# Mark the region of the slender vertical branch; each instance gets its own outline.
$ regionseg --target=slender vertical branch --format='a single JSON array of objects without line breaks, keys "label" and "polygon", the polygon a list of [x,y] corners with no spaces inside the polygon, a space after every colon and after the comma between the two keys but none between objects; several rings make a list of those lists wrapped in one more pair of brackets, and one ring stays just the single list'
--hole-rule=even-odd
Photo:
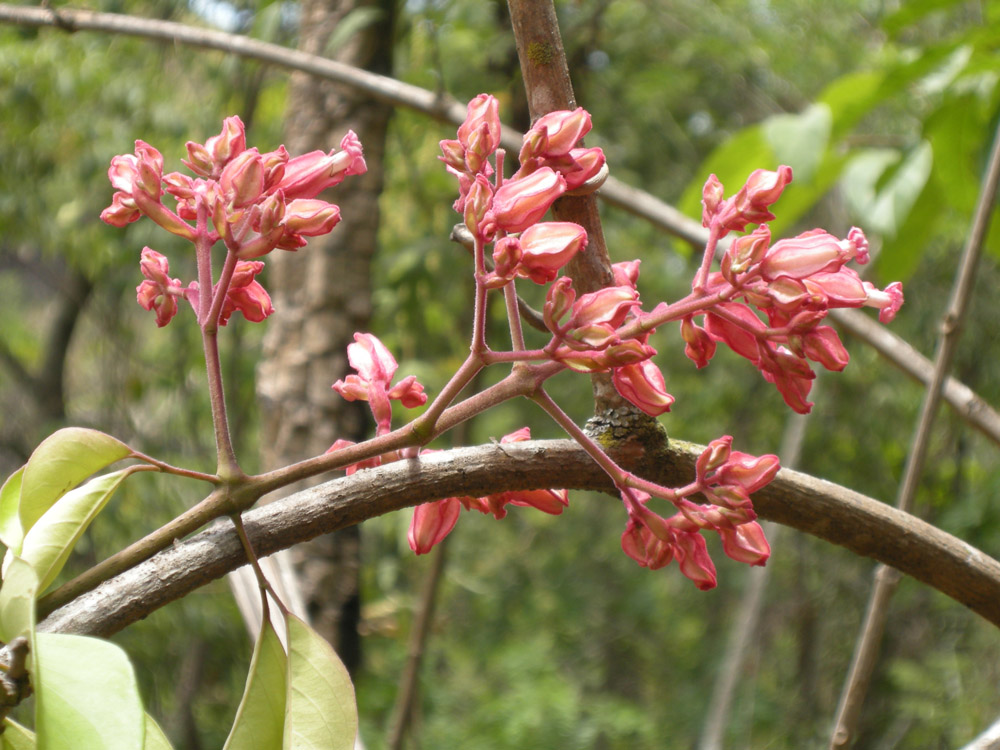
[{"label": "slender vertical branch", "polygon": [[[576,108],[577,104],[571,81],[554,6],[551,0],[507,0],[532,121],[551,111]],[[565,196],[556,201],[552,209],[556,220],[576,223],[587,231],[588,247],[572,259],[566,268],[578,293],[588,293],[613,284],[613,273],[600,219],[595,195],[582,196]],[[616,408],[634,409],[617,392],[608,373],[597,373],[592,376],[596,413],[604,413]]]},{"label": "slender vertical branch", "polygon": [[[932,375],[927,387],[896,503],[899,509],[907,512],[911,509],[928,451],[934,419],[941,399],[945,380],[952,363],[967,309],[983,244],[987,233],[1000,179],[1000,125],[994,134],[987,170],[984,176],[970,232],[962,254],[959,270],[946,311],[942,320]],[[842,691],[830,745],[833,749],[849,747],[854,741],[867,689],[877,660],[886,620],[888,604],[901,576],[898,572],[881,564],[876,570],[864,623],[855,650],[850,671]]]}]

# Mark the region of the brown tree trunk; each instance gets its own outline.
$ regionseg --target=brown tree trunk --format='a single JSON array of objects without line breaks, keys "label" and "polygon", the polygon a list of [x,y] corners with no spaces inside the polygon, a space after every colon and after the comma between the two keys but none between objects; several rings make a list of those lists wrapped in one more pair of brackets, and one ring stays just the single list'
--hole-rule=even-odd
[{"label": "brown tree trunk", "polygon": [[[269,284],[277,314],[270,321],[258,374],[258,392],[262,413],[262,464],[269,469],[324,452],[338,438],[360,440],[372,429],[363,405],[347,403],[331,390],[331,384],[347,372],[346,347],[356,331],[367,331],[371,310],[370,267],[376,245],[386,128],[392,110],[349,89],[296,72],[289,89],[285,144],[292,155],[337,147],[347,130],[355,130],[362,142],[369,172],[351,178],[322,197],[340,205],[343,219],[329,236],[311,239],[308,247],[296,253],[276,253],[271,256]],[[314,627],[332,642],[352,672],[360,656],[356,624],[360,613],[358,584],[359,532],[354,527],[300,546],[293,552],[304,598]],[[390,73],[395,0],[303,0],[299,49],[314,53],[326,53],[336,59],[381,73]],[[377,8],[378,19],[358,31],[337,50],[324,50],[340,20],[361,8]]]}]

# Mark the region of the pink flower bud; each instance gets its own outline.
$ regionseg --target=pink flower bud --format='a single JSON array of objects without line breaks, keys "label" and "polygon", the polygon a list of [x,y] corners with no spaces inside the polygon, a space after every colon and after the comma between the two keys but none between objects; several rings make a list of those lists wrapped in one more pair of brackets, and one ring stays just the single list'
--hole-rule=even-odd
[{"label": "pink flower bud", "polygon": [[792,171],[790,167],[782,164],[776,172],[760,169],[754,171],[749,177],[741,193],[745,191],[746,203],[756,208],[763,208],[771,205],[779,199],[784,189],[792,179]]},{"label": "pink flower bud", "polygon": [[514,278],[523,254],[521,243],[516,237],[504,237],[497,241],[494,246],[493,256],[495,277],[497,281],[494,285],[486,284],[490,288],[502,286]]},{"label": "pink flower bud", "polygon": [[703,208],[703,226],[708,228],[717,214],[722,203],[724,195],[724,189],[722,184],[718,179],[715,174],[711,174],[704,185],[702,202]]},{"label": "pink flower bud", "polygon": [[439,501],[422,504],[415,507],[408,534],[408,542],[411,549],[418,555],[427,553],[447,536],[454,527],[461,512],[462,505],[457,498],[447,498]]},{"label": "pink flower bud", "polygon": [[178,311],[177,298],[171,291],[179,292],[181,287],[180,280],[169,278],[169,265],[166,257],[146,246],[141,252],[140,269],[146,279],[137,286],[137,302],[147,311],[156,310],[157,327],[166,326]]},{"label": "pink flower bud", "polygon": [[844,263],[853,258],[856,252],[856,245],[852,241],[838,239],[822,230],[817,229],[801,234],[795,238],[779,240],[767,252],[760,264],[761,273],[765,280],[772,281],[781,275],[796,279],[803,279],[817,273],[832,272],[838,271]]},{"label": "pink flower bud", "polygon": [[[550,164],[565,177],[567,191],[577,190],[600,173],[606,162],[606,158],[602,149],[598,147],[574,149],[568,154],[569,165]],[[593,189],[597,188],[600,184],[594,184]]]},{"label": "pink flower bud", "polygon": [[287,202],[283,222],[287,234],[306,236],[319,236],[330,232],[340,220],[340,211],[338,206],[318,199],[296,199]]},{"label": "pink flower bud", "polygon": [[716,570],[707,550],[704,538],[698,533],[677,533],[674,548],[674,552],[682,573],[692,581],[701,590],[708,590],[714,588],[717,584]]},{"label": "pink flower bud", "polygon": [[577,224],[568,222],[544,222],[528,227],[520,237],[520,247],[523,252],[518,270],[518,275],[530,279],[536,283],[543,284],[555,279],[559,270],[587,245],[587,235],[585,230]]},{"label": "pink flower bud", "polygon": [[220,187],[225,200],[235,208],[242,208],[255,202],[260,198],[264,185],[264,165],[256,148],[244,151],[230,161],[223,170],[219,182]]},{"label": "pink flower bud", "polygon": [[324,190],[340,183],[346,176],[363,174],[367,169],[363,156],[362,146],[353,131],[348,131],[341,142],[341,150],[331,150],[328,154],[321,151],[314,151],[288,160],[280,181],[270,189],[283,191],[287,200],[292,201],[298,199],[314,199]]},{"label": "pink flower bud", "polygon": [[736,277],[752,268],[760,262],[764,256],[770,243],[771,237],[770,231],[767,225],[761,225],[753,233],[736,238],[730,245],[723,257],[721,265],[721,271],[724,277],[729,283],[736,285]]},{"label": "pink flower bud", "polygon": [[399,400],[405,408],[414,408],[424,405],[427,400],[423,385],[417,382],[416,376],[411,375],[405,377],[388,391],[388,398],[392,400]]},{"label": "pink flower bud", "polygon": [[551,285],[547,293],[546,300],[543,310],[544,319],[549,330],[556,334],[561,328],[560,321],[572,307],[576,297],[575,291],[572,287],[572,279],[565,276],[559,278],[555,283]]},{"label": "pink flower bud", "polygon": [[464,211],[464,223],[472,234],[487,241],[493,236],[494,230],[493,222],[486,217],[494,196],[492,187],[486,177],[482,174],[478,174],[465,196]]},{"label": "pink flower bud", "polygon": [[264,288],[254,279],[264,268],[264,262],[239,260],[236,265],[219,318],[220,325],[226,325],[232,313],[238,311],[242,313],[245,319],[251,322],[261,322],[274,312],[270,297]]},{"label": "pink flower bud", "polygon": [[[570,153],[577,143],[591,128],[591,117],[582,107],[572,111],[564,110],[551,112],[544,115],[537,120],[529,131],[529,135],[537,135],[543,137],[535,139],[536,147],[541,145],[541,151],[535,151],[529,155],[534,156],[562,156]],[[526,135],[526,141],[531,139]]]},{"label": "pink flower bud", "polygon": [[442,156],[437,157],[449,167],[457,172],[462,172],[466,170],[465,155],[465,148],[459,140],[443,140],[438,143],[442,152]]},{"label": "pink flower bud", "polygon": [[694,323],[691,316],[686,316],[681,323],[681,331],[682,337],[686,343],[685,354],[699,369],[708,365],[716,350],[716,343],[704,328]]},{"label": "pink flower bud", "polygon": [[101,220],[112,226],[123,227],[139,219],[141,214],[136,205],[134,200],[127,194],[123,192],[116,192],[113,196],[111,205],[104,209],[100,215]]},{"label": "pink flower bud", "polygon": [[499,228],[511,233],[522,232],[542,218],[554,201],[565,192],[565,179],[549,167],[544,167],[521,179],[507,181],[498,189],[493,197],[491,213],[496,224]]},{"label": "pink flower bud", "polygon": [[721,485],[733,485],[741,487],[748,494],[755,492],[770,483],[776,475],[780,468],[780,463],[778,457],[772,454],[757,457],[737,451],[730,451],[722,465],[718,466],[713,477],[713,481]]},{"label": "pink flower bud", "polygon": [[725,554],[734,560],[752,565],[763,566],[766,562],[770,555],[770,547],[759,524],[755,522],[748,522],[731,529],[723,528],[718,529]]},{"label": "pink flower bud", "polygon": [[[346,475],[350,476],[362,469],[376,467],[382,464],[380,455],[352,464],[343,467]],[[355,442],[343,439],[337,439],[326,452],[328,454],[333,453],[339,450],[356,444]]]},{"label": "pink flower bud", "polygon": [[835,329],[829,326],[818,326],[802,336],[801,349],[802,355],[820,364],[828,370],[838,372],[843,370],[849,362],[849,355],[839,338]]},{"label": "pink flower bud", "polygon": [[650,416],[658,416],[669,411],[674,399],[665,389],[665,382],[661,371],[650,359],[639,363],[628,365],[613,369],[613,382],[619,394]]},{"label": "pink flower bud", "polygon": [[701,483],[708,484],[708,474],[713,472],[728,461],[731,453],[732,436],[725,435],[712,441],[700,455],[696,462],[696,475]]},{"label": "pink flower bud", "polygon": [[157,202],[162,194],[162,180],[163,158],[159,151],[150,145],[140,140],[136,140],[136,171],[132,191],[134,198],[139,191]]},{"label": "pink flower bud", "polygon": [[726,318],[713,312],[707,313],[705,317],[705,329],[713,339],[725,343],[738,354],[757,364],[759,357],[757,332],[762,336],[766,327],[750,308],[740,303],[718,303],[712,310],[728,313]]},{"label": "pink flower bud", "polygon": [[244,126],[239,117],[233,116],[225,119],[221,133],[217,136],[210,137],[204,145],[191,142],[186,143],[189,159],[183,163],[200,176],[211,179],[218,178],[227,163],[246,149],[245,132]]},{"label": "pink flower bud", "polygon": [[498,102],[495,97],[485,94],[480,94],[470,101],[467,108],[467,118],[458,130],[458,139],[466,149],[470,148],[470,139],[473,133],[480,132],[485,128],[484,135],[480,135],[477,148],[482,159],[493,153],[499,145],[500,141],[501,126],[498,111]]},{"label": "pink flower bud", "polygon": [[654,570],[662,568],[669,564],[674,558],[674,547],[672,543],[664,541],[652,534],[649,529],[634,520],[630,519],[622,536],[622,547],[624,552],[641,566]]},{"label": "pink flower bud", "polygon": [[637,260],[619,262],[612,265],[614,285],[619,286],[625,286],[636,287],[639,275],[639,268],[641,261]]}]

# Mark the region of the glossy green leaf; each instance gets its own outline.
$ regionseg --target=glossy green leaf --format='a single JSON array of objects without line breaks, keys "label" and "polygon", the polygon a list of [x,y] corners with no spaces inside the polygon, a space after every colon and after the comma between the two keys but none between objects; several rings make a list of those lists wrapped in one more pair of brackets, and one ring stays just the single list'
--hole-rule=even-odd
[{"label": "glossy green leaf", "polygon": [[44,590],[60,572],[75,544],[121,483],[134,470],[127,468],[94,479],[66,493],[53,504],[30,529],[25,536],[21,548],[21,557],[32,565],[38,574],[40,589]]},{"label": "glossy green leaf", "polygon": [[38,633],[36,637],[37,678],[34,686],[36,695],[36,730],[40,748],[71,748],[75,750],[135,750],[143,747],[145,719],[133,669],[124,651],[110,642],[88,637],[64,634]]},{"label": "glossy green leaf", "polygon": [[0,746],[4,750],[35,750],[36,746],[36,737],[33,732],[10,719],[6,718],[3,723],[4,729]]},{"label": "glossy green leaf", "polygon": [[20,503],[18,511],[23,532],[27,533],[39,518],[65,493],[96,472],[131,454],[131,450],[127,445],[104,433],[90,429],[73,427],[60,430],[47,438],[36,448],[25,467],[22,479]]},{"label": "glossy green leaf", "polygon": [[881,101],[884,95],[885,74],[881,72],[869,71],[847,73],[828,85],[817,99],[817,103],[825,104],[829,109],[832,121],[831,140],[837,140],[853,129],[859,120]]},{"label": "glossy green leaf", "polygon": [[289,614],[287,618],[289,651],[288,658],[288,688],[282,749],[287,750],[353,750],[357,733],[358,721],[354,690],[347,670],[326,640],[295,616]]},{"label": "glossy green leaf", "polygon": [[941,207],[944,203],[943,191],[939,181],[932,175],[914,204],[908,219],[896,236],[885,241],[876,262],[880,277],[884,279],[907,281],[917,267],[930,238],[934,236],[934,230],[944,216]]},{"label": "glossy green leaf", "polygon": [[8,478],[0,489],[0,539],[8,548],[16,548],[20,545],[23,535],[18,510],[20,499],[22,478],[25,467],[21,467],[12,474]]},{"label": "glossy green leaf", "polygon": [[174,750],[165,734],[157,723],[149,714],[145,714],[145,734],[143,750]]},{"label": "glossy green leaf", "polygon": [[771,116],[762,124],[764,135],[778,162],[792,167],[795,180],[799,182],[808,182],[812,180],[826,151],[832,127],[832,117],[830,108],[824,104],[814,104],[797,114],[787,114]]},{"label": "glossy green leaf", "polygon": [[8,643],[17,637],[23,636],[33,640],[35,620],[35,600],[38,590],[38,579],[37,574],[30,564],[19,558],[13,557],[7,569],[0,591],[0,641]]},{"label": "glossy green leaf", "polygon": [[255,646],[245,689],[232,729],[223,750],[271,750],[281,747],[285,718],[287,669],[288,661],[283,648],[269,620],[265,619]]},{"label": "glossy green leaf", "polygon": [[895,237],[908,218],[930,175],[934,156],[929,143],[923,142],[902,156],[893,149],[874,149],[859,155],[845,170],[843,182],[848,202],[866,230],[878,233],[890,238]]}]

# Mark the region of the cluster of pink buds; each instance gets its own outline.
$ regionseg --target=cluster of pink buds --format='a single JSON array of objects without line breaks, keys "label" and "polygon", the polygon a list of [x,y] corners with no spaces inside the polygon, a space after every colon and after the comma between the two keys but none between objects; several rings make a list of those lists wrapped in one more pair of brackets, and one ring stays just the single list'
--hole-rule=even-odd
[{"label": "cluster of pink buds", "polygon": [[[753,565],[763,565],[769,557],[770,548],[759,525],[749,495],[772,481],[780,467],[775,455],[757,457],[731,450],[732,437],[725,436],[711,442],[696,463],[696,478],[693,483],[674,492],[670,498],[679,512],[666,519],[648,508],[649,493],[625,487],[621,492],[629,517],[622,541],[623,550],[641,566],[656,570],[676,559],[682,573],[703,590],[716,586],[716,572],[700,531],[707,530],[718,532],[725,554],[734,560]],[[702,495],[709,503],[699,504],[687,499],[693,495]]]},{"label": "cluster of pink buds", "polygon": [[[694,323],[694,315],[685,316],[681,325],[687,356],[701,368],[713,357],[716,342],[722,342],[753,363],[768,381],[774,383],[788,405],[799,413],[808,413],[812,404],[806,400],[815,375],[810,360],[836,372],[845,368],[849,357],[834,328],[820,324],[830,309],[868,306],[878,308],[881,322],[890,322],[903,303],[902,284],[894,282],[881,291],[845,264],[853,260],[862,265],[869,261],[868,242],[860,228],[852,228],[844,240],[818,229],[772,243],[766,222],[774,218],[769,209],[792,178],[791,169],[784,165],[776,172],[756,170],[736,195],[723,201],[723,186],[712,174],[703,190],[703,222],[715,240],[732,231],[743,231],[748,223],[760,223],[754,231],[733,240],[723,256],[720,272],[698,275],[693,291],[719,301],[704,312],[704,326]],[[754,310],[764,313],[766,324]]]},{"label": "cluster of pink buds", "polygon": [[[352,131],[342,139],[340,151],[314,152],[291,159],[284,147],[265,153],[247,147],[243,123],[237,116],[225,119],[221,133],[208,139],[205,144],[187,143],[188,159],[184,161],[195,177],[176,172],[163,174],[163,157],[155,148],[142,141],[136,141],[135,153],[113,157],[108,177],[116,191],[111,204],[100,216],[107,223],[121,228],[145,215],[168,231],[195,243],[199,266],[199,280],[185,285],[170,277],[167,258],[153,250],[144,248],[141,267],[145,279],[136,290],[139,303],[147,310],[155,310],[159,327],[167,324],[177,312],[177,298],[186,299],[200,316],[209,309],[218,310],[218,324],[225,325],[232,313],[239,310],[249,321],[260,322],[273,312],[269,295],[255,279],[264,263],[252,260],[276,249],[295,250],[304,246],[307,238],[328,233],[341,219],[338,206],[316,198],[323,190],[366,170],[360,143]],[[213,287],[210,301],[201,300],[199,291],[211,282],[210,249],[221,239],[227,251],[230,265]],[[163,202],[167,194],[175,201],[173,210]]]},{"label": "cluster of pink buds", "polygon": [[[568,504],[568,494],[566,490],[538,490],[501,492],[483,497],[453,497],[420,505],[415,508],[408,534],[409,545],[416,554],[425,554],[446,537],[454,527],[462,510],[476,510],[484,514],[491,514],[497,519],[503,519],[507,514],[506,505],[535,508],[547,514],[559,515]],[[530,440],[530,428],[524,427],[500,439],[501,444]]]}]

